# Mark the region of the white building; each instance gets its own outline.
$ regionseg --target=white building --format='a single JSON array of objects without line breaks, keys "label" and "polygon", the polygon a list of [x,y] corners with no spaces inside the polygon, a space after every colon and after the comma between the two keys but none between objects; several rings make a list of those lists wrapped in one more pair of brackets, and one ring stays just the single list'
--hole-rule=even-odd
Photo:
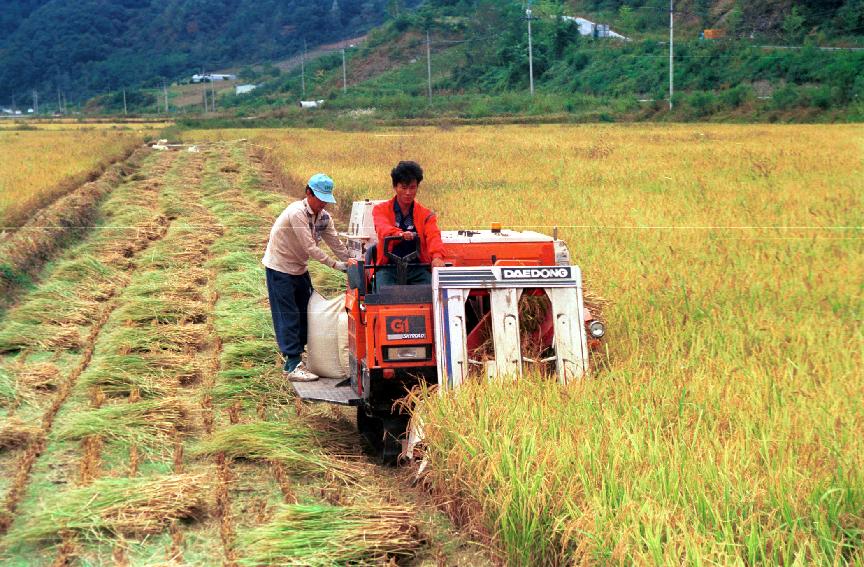
[{"label": "white building", "polygon": [[575,23],[579,27],[579,31],[582,36],[590,36],[600,38],[609,38],[620,39],[629,41],[630,39],[611,30],[608,25],[595,23],[580,17],[562,16],[563,20]]},{"label": "white building", "polygon": [[194,74],[191,79],[192,83],[236,80],[237,76],[233,74],[222,74],[211,73],[207,74]]},{"label": "white building", "polygon": [[248,93],[256,89],[258,85],[250,84],[245,84],[241,85],[235,85],[235,95],[240,95]]}]

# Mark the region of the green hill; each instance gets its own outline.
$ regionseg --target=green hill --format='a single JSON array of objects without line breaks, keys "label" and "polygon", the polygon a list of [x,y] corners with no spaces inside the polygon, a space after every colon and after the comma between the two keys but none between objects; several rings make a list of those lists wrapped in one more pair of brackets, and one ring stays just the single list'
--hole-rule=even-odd
[{"label": "green hill", "polygon": [[[860,0],[841,2],[717,2],[683,1],[676,4],[675,94],[673,113],[668,110],[669,75],[668,4],[656,1],[534,2],[532,6],[532,47],[535,96],[529,94],[528,34],[523,4],[485,0],[428,0],[416,11],[406,12],[372,32],[363,47],[347,53],[345,93],[341,55],[335,54],[306,67],[305,98],[327,99],[326,111],[313,114],[293,108],[303,92],[299,73],[291,73],[267,82],[251,96],[227,97],[224,104],[246,115],[274,115],[313,123],[329,112],[344,116],[367,116],[376,119],[474,119],[500,115],[562,115],[561,119],[644,119],[649,118],[747,120],[864,120],[864,10],[851,19],[850,10],[864,5]],[[583,36],[572,16],[585,16],[627,36],[627,40]],[[724,35],[718,40],[700,40],[700,32],[710,27]],[[431,60],[427,68],[426,32],[430,37]],[[433,96],[429,98],[428,68]],[[827,44],[843,49],[823,49]]]},{"label": "green hill", "polygon": [[223,66],[259,62],[291,55],[301,49],[305,40],[310,47],[326,42],[354,36],[383,21],[387,15],[387,0],[167,0],[161,2],[130,0],[6,0],[0,10],[0,102],[6,104],[14,96],[30,98],[32,88],[47,94],[62,90],[70,99],[115,89],[160,84],[204,69],[212,70]]}]

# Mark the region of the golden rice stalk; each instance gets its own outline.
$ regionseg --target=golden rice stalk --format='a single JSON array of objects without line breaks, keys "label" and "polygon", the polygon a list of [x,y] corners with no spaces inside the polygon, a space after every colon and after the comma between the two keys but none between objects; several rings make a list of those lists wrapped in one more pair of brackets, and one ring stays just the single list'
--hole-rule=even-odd
[{"label": "golden rice stalk", "polygon": [[212,437],[193,448],[191,455],[210,455],[221,453],[228,457],[242,459],[272,461],[278,462],[297,472],[327,474],[347,483],[352,483],[368,472],[368,466],[351,456],[336,457],[323,447],[337,448],[349,442],[344,432],[318,432],[294,419],[287,423],[260,422],[234,425],[216,432]]},{"label": "golden rice stalk", "polygon": [[61,532],[72,531],[80,538],[97,541],[109,536],[136,536],[159,533],[174,521],[201,518],[204,514],[207,476],[203,474],[181,474],[141,478],[102,478],[85,487],[47,495],[40,511],[30,516],[26,522],[19,523],[17,528],[10,532],[8,541],[33,543],[59,540]]},{"label": "golden rice stalk", "polygon": [[11,352],[37,347],[44,349],[72,349],[79,348],[83,342],[77,329],[72,327],[60,327],[44,324],[27,324],[9,320],[0,331],[0,353]]},{"label": "golden rice stalk", "polygon": [[39,428],[35,426],[25,423],[19,419],[15,418],[10,418],[0,429],[0,451],[18,447],[28,444],[33,437],[39,433]]},{"label": "golden rice stalk", "polygon": [[91,435],[99,435],[104,438],[133,443],[143,446],[152,446],[179,429],[184,429],[189,421],[189,409],[183,401],[176,398],[149,400],[128,404],[114,405],[88,411],[80,412],[70,417],[68,421],[59,427],[55,434],[58,439],[82,439]]},{"label": "golden rice stalk", "polygon": [[27,363],[16,367],[16,374],[19,384],[30,390],[52,390],[58,387],[59,370],[55,364],[48,362],[37,362],[35,363]]},{"label": "golden rice stalk", "polygon": [[301,565],[305,566],[358,565],[375,565],[388,564],[397,557],[410,557],[421,544],[416,518],[416,510],[408,506],[380,506],[358,505],[353,506],[303,505],[283,505],[272,522],[239,535],[238,542],[241,549],[242,565]]}]

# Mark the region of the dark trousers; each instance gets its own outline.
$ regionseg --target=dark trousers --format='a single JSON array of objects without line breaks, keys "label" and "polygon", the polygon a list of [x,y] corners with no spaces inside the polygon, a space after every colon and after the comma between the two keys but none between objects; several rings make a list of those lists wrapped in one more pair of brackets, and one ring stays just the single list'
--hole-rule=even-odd
[{"label": "dark trousers", "polygon": [[266,280],[270,306],[276,340],[281,353],[287,357],[300,356],[304,350],[307,340],[307,306],[313,290],[311,279],[308,272],[295,276],[266,268]]},{"label": "dark trousers", "polygon": [[[406,280],[406,285],[431,284],[431,273],[428,267],[413,265],[407,267]],[[375,276],[377,289],[381,289],[382,287],[396,285],[396,266],[377,267]]]}]

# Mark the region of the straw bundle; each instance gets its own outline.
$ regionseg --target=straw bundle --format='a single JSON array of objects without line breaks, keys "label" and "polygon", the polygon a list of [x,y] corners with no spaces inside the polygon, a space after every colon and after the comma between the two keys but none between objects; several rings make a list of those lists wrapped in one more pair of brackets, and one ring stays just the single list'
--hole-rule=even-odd
[{"label": "straw bundle", "polygon": [[127,323],[140,324],[155,322],[161,324],[172,324],[199,323],[206,320],[207,307],[205,303],[183,299],[170,300],[150,297],[138,297],[127,302],[115,312],[114,317],[119,320]]},{"label": "straw bundle", "polygon": [[166,351],[177,352],[185,352],[199,349],[206,343],[208,332],[206,326],[201,324],[189,324],[187,325],[168,325],[137,327],[126,327],[115,329],[107,336],[102,344],[113,351],[125,354],[136,353],[153,353]]},{"label": "straw bundle", "polygon": [[27,348],[38,347],[45,349],[75,349],[81,346],[82,340],[76,328],[70,327],[61,327],[45,324],[31,324],[14,321],[7,321],[0,332],[0,353],[13,352]]},{"label": "straw bundle", "polygon": [[42,285],[39,290],[29,296],[28,300],[15,310],[14,319],[20,323],[64,325],[85,325],[91,322],[99,311],[102,303],[93,299],[82,297],[80,288],[74,282],[62,281],[51,281]]},{"label": "straw bundle", "polygon": [[0,367],[0,405],[6,405],[15,401],[18,396],[16,381],[12,374]]},{"label": "straw bundle", "polygon": [[20,365],[16,369],[19,384],[30,390],[55,390],[58,386],[59,369],[55,364],[48,362],[34,362]]},{"label": "straw bundle", "polygon": [[57,280],[72,282],[87,282],[96,281],[109,282],[117,276],[116,271],[91,255],[85,254],[73,259],[59,263],[53,272],[52,277]]},{"label": "straw bundle", "polygon": [[279,509],[273,522],[239,535],[238,541],[242,556],[241,565],[301,565],[305,566],[360,565],[382,565],[395,556],[410,557],[420,544],[414,508],[402,506],[376,506],[284,505]]},{"label": "straw bundle", "polygon": [[319,433],[295,420],[289,423],[260,422],[249,424],[238,424],[217,432],[208,440],[199,444],[190,451],[194,455],[212,455],[223,452],[227,457],[242,459],[276,461],[297,472],[310,472],[329,473],[343,481],[350,481],[367,472],[367,466],[359,462],[337,458],[325,452],[322,447],[325,443],[330,448],[355,445],[357,440],[336,432]]},{"label": "straw bundle", "polygon": [[277,372],[275,366],[269,362],[264,366],[256,366],[249,368],[237,368],[218,372],[218,384],[212,389],[212,395],[215,400],[226,401],[241,399],[252,400],[258,400],[265,396],[269,405],[287,404],[296,398],[291,384],[283,378],[281,371]]},{"label": "straw bundle", "polygon": [[22,446],[25,445],[39,433],[39,428],[32,425],[29,425],[16,418],[11,418],[0,429],[0,451]]},{"label": "straw bundle", "polygon": [[587,289],[583,289],[583,301],[586,308],[591,311],[595,319],[605,322],[604,314],[604,310],[611,305],[611,300],[603,297]]},{"label": "straw bundle", "polygon": [[78,537],[90,540],[101,540],[108,536],[134,536],[159,533],[174,521],[200,517],[205,504],[206,476],[202,474],[184,474],[142,478],[105,478],[96,480],[89,486],[49,496],[45,501],[41,511],[30,516],[29,520],[10,532],[8,541],[33,543],[60,539],[61,532],[74,531]]},{"label": "straw bundle", "polygon": [[127,396],[134,388],[145,398],[162,396],[173,386],[200,382],[203,372],[199,365],[185,356],[165,352],[154,355],[119,354],[102,356],[82,375],[81,382],[88,386],[99,386],[108,396]]},{"label": "straw bundle", "polygon": [[249,269],[243,271],[231,272],[220,275],[218,280],[220,291],[223,295],[253,298],[267,297],[266,280],[264,275],[260,269]]},{"label": "straw bundle", "polygon": [[180,400],[175,398],[159,399],[105,407],[78,413],[70,417],[69,421],[58,428],[55,435],[59,439],[82,439],[90,435],[99,435],[103,438],[138,444],[142,446],[151,446],[177,430],[185,427],[189,420],[189,408]]},{"label": "straw bundle", "polygon": [[265,364],[270,366],[275,360],[274,349],[272,344],[272,340],[259,339],[255,340],[250,340],[239,343],[226,345],[223,350],[221,357],[222,368],[229,368],[240,367],[247,368],[253,365]]},{"label": "straw bundle", "polygon": [[157,271],[136,274],[135,281],[125,288],[125,295],[136,297],[158,297],[168,301],[176,299],[181,299],[203,301],[202,291],[208,280],[208,275],[206,271],[196,268],[187,267],[183,270]]}]

